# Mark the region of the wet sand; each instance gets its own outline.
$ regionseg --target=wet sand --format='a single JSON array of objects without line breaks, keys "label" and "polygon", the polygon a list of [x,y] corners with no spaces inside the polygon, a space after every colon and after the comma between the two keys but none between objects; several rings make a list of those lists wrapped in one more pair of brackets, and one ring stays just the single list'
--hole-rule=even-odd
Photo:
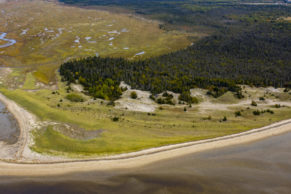
[{"label": "wet sand", "polygon": [[0,176],[0,193],[180,193],[279,193],[286,194],[291,192],[291,140],[291,132],[272,137],[255,142],[201,152],[156,162],[142,167],[125,169],[90,171],[90,172],[69,173],[64,175],[54,176],[38,176],[34,177],[24,176]]}]

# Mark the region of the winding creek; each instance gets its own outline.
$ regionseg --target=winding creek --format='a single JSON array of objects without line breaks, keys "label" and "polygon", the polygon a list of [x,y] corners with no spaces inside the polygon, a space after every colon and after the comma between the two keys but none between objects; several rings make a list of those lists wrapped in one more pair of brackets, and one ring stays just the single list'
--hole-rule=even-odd
[{"label": "winding creek", "polygon": [[0,45],[0,48],[3,48],[8,47],[14,45],[17,41],[13,39],[9,39],[5,38],[7,34],[8,33],[0,33],[0,40],[7,42],[7,43]]},{"label": "winding creek", "polygon": [[0,101],[0,142],[4,142],[8,144],[13,144],[17,142],[20,132],[17,122],[10,112],[9,113],[4,104]]}]

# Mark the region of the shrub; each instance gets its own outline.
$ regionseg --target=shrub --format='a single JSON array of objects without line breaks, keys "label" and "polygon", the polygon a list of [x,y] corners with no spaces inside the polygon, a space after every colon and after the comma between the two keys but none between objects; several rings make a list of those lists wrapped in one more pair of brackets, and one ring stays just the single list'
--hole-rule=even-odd
[{"label": "shrub", "polygon": [[235,97],[238,97],[236,98],[241,99],[245,97],[242,93],[243,92],[239,91],[235,93]]},{"label": "shrub", "polygon": [[259,99],[260,101],[264,101],[266,99],[264,97],[260,97]]},{"label": "shrub", "polygon": [[155,97],[152,93],[149,97],[151,100],[155,101]]},{"label": "shrub", "polygon": [[236,111],[235,114],[236,117],[241,116],[241,111]]},{"label": "shrub", "polygon": [[276,108],[280,108],[282,106],[279,104],[275,104],[274,107]]},{"label": "shrub", "polygon": [[159,98],[155,101],[159,104],[164,104],[164,100],[161,98]]},{"label": "shrub", "polygon": [[132,93],[131,91],[130,97],[133,99],[137,99],[137,97],[138,97],[136,92],[134,90]]},{"label": "shrub", "polygon": [[69,85],[66,89],[66,92],[69,93],[70,93],[71,90],[72,92],[72,89]]},{"label": "shrub", "polygon": [[194,103],[196,104],[198,103],[198,99],[195,97],[191,97],[191,95],[189,91],[185,92],[182,92],[179,97],[179,100],[182,101],[186,102],[190,104]]},{"label": "shrub", "polygon": [[173,95],[168,93],[169,92],[164,92],[162,96],[165,97],[172,99],[173,97]]},{"label": "shrub", "polygon": [[77,94],[69,94],[66,96],[66,100],[67,99],[72,102],[84,102],[84,101],[83,97]]},{"label": "shrub", "polygon": [[112,121],[115,122],[119,121],[119,117],[116,117],[116,116],[112,118]]},{"label": "shrub", "polygon": [[253,114],[257,116],[261,114],[262,113],[258,110],[254,110],[256,111],[253,111]]},{"label": "shrub", "polygon": [[107,104],[107,106],[115,106],[115,102],[113,101],[109,101]]},{"label": "shrub", "polygon": [[225,122],[227,121],[227,117],[225,115],[223,119],[221,120]]},{"label": "shrub", "polygon": [[171,100],[173,99],[168,97],[164,99],[163,98],[159,98],[155,101],[159,104],[165,104],[174,105],[174,102]]},{"label": "shrub", "polygon": [[128,88],[126,87],[121,87],[121,91],[123,92],[128,90]]},{"label": "shrub", "polygon": [[252,101],[251,105],[253,106],[257,106],[257,103],[254,101]]},{"label": "shrub", "polygon": [[[221,87],[211,86],[208,91],[207,94],[207,95],[211,95],[212,96],[215,98],[217,98],[221,96],[227,92],[227,89],[223,87]],[[238,94],[239,96],[241,95],[239,94]]]}]

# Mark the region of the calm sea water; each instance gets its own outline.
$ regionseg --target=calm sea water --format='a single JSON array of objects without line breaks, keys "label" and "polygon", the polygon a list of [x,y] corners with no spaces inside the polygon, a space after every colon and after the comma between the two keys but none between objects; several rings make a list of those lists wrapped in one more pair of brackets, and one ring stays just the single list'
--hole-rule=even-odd
[{"label": "calm sea water", "polygon": [[[198,153],[163,161],[139,168],[125,170],[111,171],[93,171],[89,173],[76,173],[59,176],[49,177],[0,177],[0,193],[23,193],[27,194],[38,193],[104,193],[174,193],[180,194],[185,193],[276,193],[291,194],[291,133],[287,133],[282,135],[273,137],[253,143],[219,149]],[[4,183],[8,180],[12,182],[8,184]]]},{"label": "calm sea water", "polygon": [[0,102],[0,141],[3,141],[9,144],[13,144],[16,143],[19,136],[20,131],[18,127],[18,125],[16,121],[13,117],[7,110],[5,106]]}]

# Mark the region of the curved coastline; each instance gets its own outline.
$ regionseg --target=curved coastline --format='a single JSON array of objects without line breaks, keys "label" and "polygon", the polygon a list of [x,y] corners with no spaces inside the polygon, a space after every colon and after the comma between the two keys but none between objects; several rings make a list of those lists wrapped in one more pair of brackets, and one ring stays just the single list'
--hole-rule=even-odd
[{"label": "curved coastline", "polygon": [[97,157],[89,159],[74,159],[52,158],[45,160],[31,160],[22,158],[23,153],[27,151],[29,140],[29,132],[36,123],[36,118],[14,102],[8,99],[0,93],[0,99],[7,107],[17,120],[21,129],[20,140],[21,148],[18,153],[18,158],[15,160],[3,160],[0,163],[0,175],[9,175],[22,176],[29,175],[33,176],[44,175],[51,175],[62,174],[81,171],[103,170],[124,169],[138,167],[163,160],[182,156],[198,152],[240,144],[247,143],[291,131],[291,119],[286,120],[271,124],[271,125],[256,129],[254,129],[241,133],[210,139],[198,141],[183,143],[148,149],[140,151],[104,157]]},{"label": "curved coastline", "polygon": [[[0,134],[0,141],[3,142],[7,143],[11,145],[17,142],[18,138],[18,134],[20,130],[18,124],[16,120],[12,115],[12,114],[7,111],[5,105],[0,102],[0,122],[1,123],[0,128],[1,129]],[[3,121],[3,125],[2,123]]]},{"label": "curved coastline", "polygon": [[17,122],[20,130],[19,138],[17,144],[16,142],[15,146],[20,147],[19,148],[13,159],[10,159],[10,161],[15,161],[21,159],[22,156],[24,151],[27,144],[28,139],[30,130],[32,129],[36,122],[36,117],[35,117],[11,100],[7,98],[2,94],[0,92],[0,100],[6,107],[9,112],[13,115]]}]

